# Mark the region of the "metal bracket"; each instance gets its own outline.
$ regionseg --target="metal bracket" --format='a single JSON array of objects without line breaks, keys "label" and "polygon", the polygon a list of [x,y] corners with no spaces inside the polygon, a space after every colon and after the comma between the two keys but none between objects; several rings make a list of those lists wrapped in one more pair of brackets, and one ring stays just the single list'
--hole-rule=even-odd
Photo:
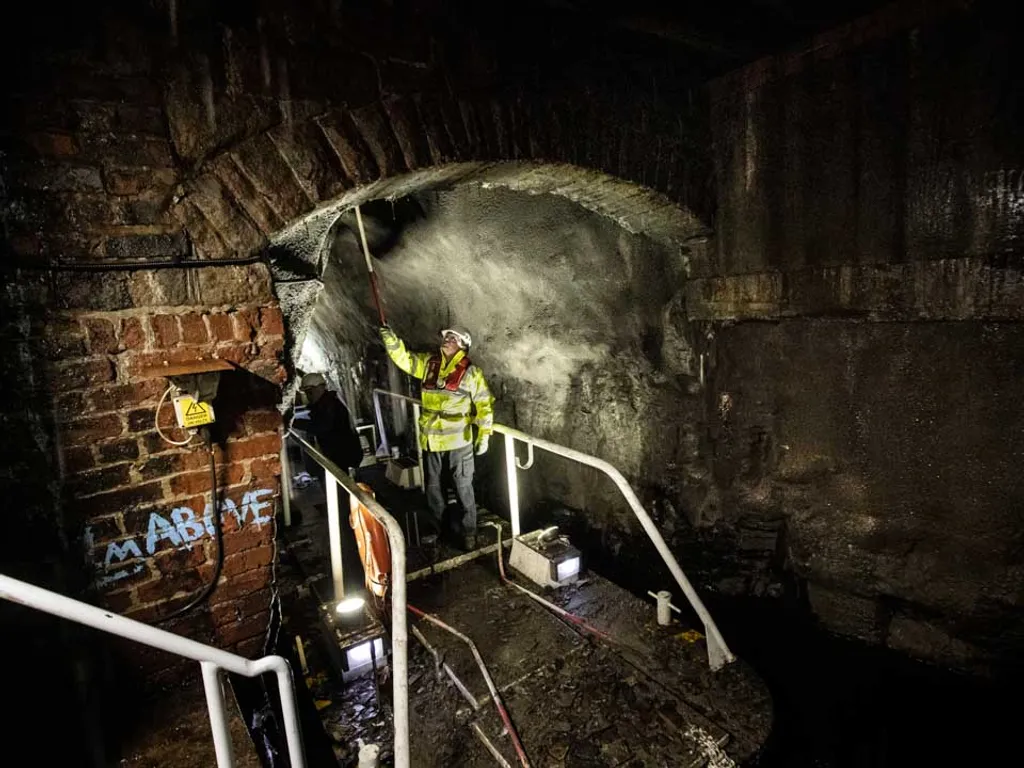
[{"label": "metal bracket", "polygon": [[532,442],[527,442],[528,452],[528,457],[525,464],[521,463],[518,457],[516,457],[516,466],[522,470],[529,470],[533,465],[535,456],[534,455],[534,447]]}]

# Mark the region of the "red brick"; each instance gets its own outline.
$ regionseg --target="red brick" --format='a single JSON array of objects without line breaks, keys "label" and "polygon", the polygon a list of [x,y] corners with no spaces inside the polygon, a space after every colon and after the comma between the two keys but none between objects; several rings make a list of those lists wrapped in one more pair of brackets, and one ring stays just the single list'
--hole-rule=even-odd
[{"label": "red brick", "polygon": [[270,611],[267,610],[248,618],[243,621],[221,626],[216,631],[217,640],[219,645],[233,645],[256,637],[265,636],[270,619]]},{"label": "red brick", "polygon": [[120,410],[150,402],[155,403],[166,388],[166,382],[161,378],[155,378],[136,383],[109,387],[89,393],[93,409],[100,412],[114,410]]},{"label": "red brick", "polygon": [[229,441],[226,445],[226,460],[231,461],[237,461],[245,459],[279,454],[281,443],[281,438],[279,434],[267,434],[236,441]]},{"label": "red brick", "polygon": [[103,318],[90,318],[82,321],[86,331],[90,352],[94,354],[113,354],[119,349],[119,341],[113,324],[110,320]]},{"label": "red brick", "polygon": [[261,343],[259,347],[259,358],[269,360],[278,360],[282,357],[284,350],[284,342],[283,338],[278,337],[266,340]]},{"label": "red brick", "polygon": [[245,429],[247,434],[254,435],[269,432],[277,432],[282,427],[283,421],[281,414],[275,410],[250,410],[245,413],[244,418]]},{"label": "red brick", "polygon": [[[143,504],[160,500],[164,494],[160,483],[149,483],[134,486],[78,500],[73,503],[73,510],[85,516],[93,516],[117,512]],[[126,520],[126,529],[130,534],[133,530],[128,528]]]},{"label": "red brick", "polygon": [[118,462],[136,460],[139,455],[139,447],[136,439],[124,439],[116,442],[98,445],[99,459],[100,464],[112,464]]},{"label": "red brick", "polygon": [[254,358],[256,353],[255,346],[250,343],[233,343],[228,345],[222,344],[218,345],[216,350],[215,357],[219,359],[224,360],[239,366],[243,366]]},{"label": "red brick", "polygon": [[213,562],[211,555],[212,549],[208,549],[207,545],[211,540],[205,537],[193,542],[191,549],[184,546],[172,549],[160,550],[155,553],[152,560],[153,564],[160,573],[166,575],[174,575],[184,571],[197,569],[204,564]]},{"label": "red brick", "polygon": [[[176,496],[188,494],[199,494],[210,490],[210,472],[200,471],[177,475],[171,478],[170,485],[172,493]],[[245,469],[244,464],[234,463],[226,466],[220,465],[217,468],[218,487],[221,488],[241,483],[244,477]]]},{"label": "red brick", "polygon": [[64,446],[63,451],[63,458],[66,471],[73,473],[84,471],[90,469],[95,466],[91,448],[88,446]]},{"label": "red brick", "polygon": [[256,482],[260,480],[272,480],[280,476],[281,472],[280,457],[253,459],[250,465],[251,482]]},{"label": "red brick", "polygon": [[198,567],[193,566],[174,570],[163,571],[161,578],[137,587],[138,601],[143,604],[172,599],[183,593],[193,596],[205,586],[207,577]]},{"label": "red brick", "polygon": [[283,385],[286,381],[288,377],[287,371],[279,361],[273,360],[257,360],[246,365],[245,369],[254,375],[279,385]]},{"label": "red brick", "polygon": [[99,440],[120,436],[123,431],[123,425],[120,417],[115,414],[102,415],[69,422],[62,427],[62,435],[65,443],[72,446],[92,443]]},{"label": "red brick", "polygon": [[85,393],[79,392],[74,392],[67,394],[59,395],[56,400],[54,411],[57,419],[62,422],[67,421],[82,416],[87,410]]},{"label": "red brick", "polygon": [[90,517],[85,523],[92,539],[93,551],[93,559],[102,562],[104,558],[108,544],[115,541],[120,542],[124,537],[122,516],[119,514]]},{"label": "red brick", "polygon": [[150,323],[154,333],[155,345],[157,349],[166,349],[176,344],[181,340],[181,336],[179,328],[178,319],[176,315],[155,315],[150,317]]},{"label": "red brick", "polygon": [[[130,534],[144,538],[148,532],[151,515],[155,513],[172,524],[172,510],[179,507],[188,507],[193,511],[195,519],[200,520],[205,512],[206,495],[198,495],[192,498],[164,503],[158,505],[148,504],[124,511],[122,515],[125,530]],[[151,485],[160,485],[158,482]]]},{"label": "red brick", "polygon": [[258,309],[255,308],[236,310],[232,315],[234,326],[234,339],[242,341],[249,341],[255,338],[260,326],[258,315]]},{"label": "red brick", "polygon": [[235,600],[220,603],[211,607],[210,614],[215,628],[226,624],[239,622],[268,610],[271,602],[273,593],[271,589],[265,588]]},{"label": "red brick", "polygon": [[140,604],[133,590],[129,590],[120,590],[102,595],[100,603],[105,609],[121,615]]},{"label": "red brick", "polygon": [[91,495],[116,489],[126,485],[130,481],[128,465],[122,464],[76,475],[67,482],[67,486],[71,492],[77,496]]},{"label": "red brick", "polygon": [[165,168],[142,169],[138,168],[108,168],[104,174],[104,181],[106,189],[114,195],[135,195],[158,187],[169,188],[177,182],[177,173],[173,169]]},{"label": "red brick", "polygon": [[207,342],[208,338],[206,326],[201,315],[194,313],[182,315],[179,317],[181,328],[183,341],[188,344],[202,344]]},{"label": "red brick", "polygon": [[141,319],[136,317],[126,318],[122,321],[120,333],[122,343],[125,349],[132,350],[142,350],[146,344],[146,333]]},{"label": "red brick", "polygon": [[225,557],[222,569],[223,574],[230,578],[271,564],[273,560],[273,548],[269,546],[255,548]]},{"label": "red brick", "polygon": [[93,359],[86,361],[60,365],[58,377],[59,385],[64,391],[87,388],[101,385],[113,381],[115,376],[115,369],[108,359]]},{"label": "red brick", "polygon": [[74,139],[71,135],[59,133],[39,133],[28,136],[28,141],[40,155],[51,157],[66,157],[75,155],[77,151]]},{"label": "red brick", "polygon": [[270,585],[272,581],[272,568],[268,565],[263,567],[254,569],[240,574],[232,578],[225,578],[222,573],[222,579],[210,598],[211,606],[227,601],[235,600],[243,596],[264,588]]},{"label": "red brick", "polygon": [[237,529],[224,533],[222,543],[225,557],[260,547],[271,546],[274,536],[274,526],[267,524],[262,526],[248,525],[241,529]]},{"label": "red brick", "polygon": [[275,306],[273,307],[265,307],[260,310],[260,324],[263,334],[267,336],[284,336],[284,322],[283,315],[279,307]]},{"label": "red brick", "polygon": [[230,315],[222,313],[217,313],[205,315],[211,338],[215,341],[231,341],[235,339],[232,319]]},{"label": "red brick", "polygon": [[265,634],[261,634],[243,641],[235,645],[233,652],[248,659],[256,659],[266,655],[264,651],[266,640]]}]

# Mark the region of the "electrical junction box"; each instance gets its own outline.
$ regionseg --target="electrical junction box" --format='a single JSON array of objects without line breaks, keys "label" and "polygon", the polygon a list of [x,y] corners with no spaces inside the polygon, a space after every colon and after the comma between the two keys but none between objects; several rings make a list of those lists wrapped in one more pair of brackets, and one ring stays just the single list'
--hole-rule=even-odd
[{"label": "electrical junction box", "polygon": [[537,584],[546,587],[558,587],[573,583],[578,580],[582,563],[580,551],[571,545],[566,537],[558,535],[558,528],[554,527],[523,534],[513,539],[510,560],[510,566]]}]

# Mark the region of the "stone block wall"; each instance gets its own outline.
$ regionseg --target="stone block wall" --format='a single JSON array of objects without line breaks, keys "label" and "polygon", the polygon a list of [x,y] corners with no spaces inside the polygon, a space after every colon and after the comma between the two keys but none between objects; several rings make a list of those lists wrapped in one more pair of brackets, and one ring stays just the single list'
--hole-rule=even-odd
[{"label": "stone block wall", "polygon": [[[932,661],[972,671],[996,672],[1023,648],[1021,538],[1019,462],[1024,446],[1019,391],[1022,367],[1020,333],[1024,296],[1020,170],[1024,165],[1018,78],[1007,62],[1015,49],[1007,20],[995,6],[942,3],[929,7],[902,4],[817,38],[791,54],[769,58],[711,84],[720,204],[715,242],[684,288],[688,318],[706,325],[708,455],[726,528],[748,531],[775,525],[781,534],[767,554],[794,576],[810,609],[831,629]],[[741,580],[728,586],[738,592],[752,588]]]}]

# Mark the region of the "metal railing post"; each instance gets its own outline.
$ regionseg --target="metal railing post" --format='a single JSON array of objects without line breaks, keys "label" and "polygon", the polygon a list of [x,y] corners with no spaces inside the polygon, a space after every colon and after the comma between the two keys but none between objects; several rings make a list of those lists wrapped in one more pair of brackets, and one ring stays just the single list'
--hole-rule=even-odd
[{"label": "metal railing post", "polygon": [[282,440],[280,455],[281,473],[281,491],[283,522],[285,527],[291,527],[291,483],[292,477],[288,455],[287,438],[286,434]]},{"label": "metal railing post", "polygon": [[218,768],[234,768],[233,747],[228,723],[225,697],[219,668],[214,663],[203,661],[201,665],[203,679],[211,726]]},{"label": "metal railing post", "polygon": [[344,597],[345,591],[343,569],[343,561],[341,535],[341,525],[337,482],[330,470],[325,467],[325,488],[327,500],[327,509],[332,580],[334,589],[334,600],[339,601]]},{"label": "metal railing post", "polygon": [[324,469],[334,488],[335,497],[334,506],[337,507],[337,485],[342,486],[351,496],[355,498],[385,527],[391,552],[392,572],[391,625],[393,677],[393,702],[395,735],[394,754],[394,768],[410,768],[408,693],[408,625],[406,607],[407,583],[406,543],[403,530],[397,520],[392,516],[371,496],[361,489],[353,478],[300,436],[294,435],[310,456]]},{"label": "metal railing post", "polygon": [[413,402],[413,416],[415,433],[415,437],[420,485],[421,490],[425,492],[425,482],[423,452],[421,444],[421,435],[419,426],[421,411],[421,405],[417,402]]},{"label": "metal railing post", "polygon": [[503,437],[505,441],[505,459],[508,490],[510,518],[513,536],[519,536],[521,532],[517,473],[515,451],[515,438],[507,434]]},{"label": "metal railing post", "polygon": [[[562,445],[529,435],[496,422],[493,427],[494,431],[505,435],[507,476],[509,481],[510,512],[514,535],[518,535],[518,489],[514,474],[516,466],[514,441],[518,440],[599,470],[613,481],[640,522],[642,527],[700,619],[704,626],[710,666],[714,671],[735,660],[733,655],[712,618],[691,584],[648,513],[643,507],[632,488],[618,469],[604,460]],[[420,402],[415,398],[375,388],[374,392],[414,403]],[[525,467],[532,464],[532,456]]]},{"label": "metal railing post", "polygon": [[[249,660],[237,655],[111,612],[45,589],[0,574],[0,598],[115,635],[201,663],[217,750],[219,766],[230,766],[232,762],[220,763],[220,756],[223,751],[216,743],[218,729],[223,739],[226,726],[226,708],[214,705],[218,700],[223,704],[224,697],[218,670],[224,670],[250,678],[271,672],[277,675],[291,768],[305,768],[305,760],[290,668],[286,659],[280,656],[266,656],[256,660]],[[213,720],[219,712],[224,714],[224,724],[218,726]],[[404,559],[401,574],[404,586]],[[405,592],[403,588],[403,617]]]}]

